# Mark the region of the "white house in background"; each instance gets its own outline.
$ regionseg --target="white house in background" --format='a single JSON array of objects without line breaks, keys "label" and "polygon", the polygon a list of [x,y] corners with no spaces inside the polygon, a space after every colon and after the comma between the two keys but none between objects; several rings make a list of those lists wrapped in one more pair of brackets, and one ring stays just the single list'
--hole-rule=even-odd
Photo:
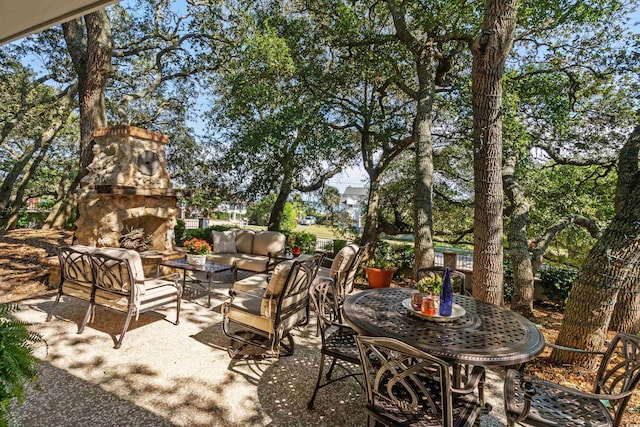
[{"label": "white house in background", "polygon": [[357,187],[347,186],[341,196],[340,204],[341,210],[342,210],[348,213],[353,222],[353,225],[360,229],[362,213],[368,196],[368,189],[364,187]]},{"label": "white house in background", "polygon": [[247,209],[247,203],[238,203],[224,202],[219,204],[216,210],[220,212],[228,213],[230,216],[230,220],[234,222],[238,222],[242,220],[242,218],[246,215]]}]

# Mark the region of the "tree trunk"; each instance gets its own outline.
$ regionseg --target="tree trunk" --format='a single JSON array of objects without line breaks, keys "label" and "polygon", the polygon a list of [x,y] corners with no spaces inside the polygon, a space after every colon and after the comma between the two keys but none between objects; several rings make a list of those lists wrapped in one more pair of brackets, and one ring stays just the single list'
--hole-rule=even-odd
[{"label": "tree trunk", "polygon": [[[433,94],[435,90],[432,73],[424,70],[418,74],[429,74],[422,78],[429,81],[420,84],[429,88],[421,91],[417,106],[416,116],[413,123],[413,130],[415,158],[414,211],[414,235],[415,267],[418,268],[434,266],[435,258],[433,235],[433,143],[431,130],[432,120]],[[425,64],[421,64],[422,68],[427,68]]]},{"label": "tree trunk", "polygon": [[502,212],[503,208],[502,167],[502,78],[505,61],[511,49],[516,25],[517,0],[487,0],[481,33],[472,46],[473,61],[472,68],[472,85],[474,144],[474,188],[475,192],[474,235],[473,297],[497,304],[503,304],[503,235]]},{"label": "tree trunk", "polygon": [[371,173],[369,178],[370,184],[365,220],[363,228],[361,244],[364,245],[370,243],[365,257],[368,259],[372,259],[375,253],[376,243],[379,237],[379,222],[378,211],[380,195],[380,190],[379,175],[371,175]]},{"label": "tree trunk", "polygon": [[63,229],[69,217],[76,202],[77,196],[77,192],[80,182],[80,176],[76,175],[70,186],[61,198],[53,207],[45,222],[43,228],[50,229]]},{"label": "tree trunk", "polygon": [[527,200],[524,193],[515,178],[515,167],[518,159],[516,154],[512,154],[505,161],[503,172],[504,188],[511,205],[512,211],[507,232],[507,236],[509,244],[509,253],[513,269],[514,289],[511,304],[511,309],[532,320],[535,319],[533,311],[534,283],[534,272],[532,266],[531,257],[528,249],[527,230],[529,223],[529,217],[530,205]]},{"label": "tree trunk", "polygon": [[281,223],[282,222],[284,209],[292,188],[292,179],[290,171],[285,171],[285,175],[283,177],[276,200],[270,214],[268,226],[268,230],[273,231],[280,231]]},{"label": "tree trunk", "polygon": [[[637,323],[637,305],[629,305],[635,303],[638,293],[638,270],[640,265],[640,177],[638,170],[638,154],[640,150],[640,125],[634,131],[619,154],[618,167],[618,179],[616,193],[617,197],[616,214],[611,223],[591,250],[578,273],[568,299],[564,317],[557,341],[559,345],[590,350],[598,350],[602,348],[615,306],[617,322],[615,326],[621,328],[633,328]],[[552,360],[559,363],[575,363],[592,369],[598,360],[585,355],[554,350],[551,355]],[[630,319],[621,319],[628,315]]]},{"label": "tree trunk", "polygon": [[88,166],[93,159],[92,146],[92,134],[95,129],[107,125],[105,94],[106,81],[111,67],[111,60],[113,49],[113,42],[108,14],[105,10],[99,10],[83,17],[82,19],[76,19],[63,24],[64,35],[74,68],[78,77],[80,121],[80,158],[79,173],[81,178],[86,175]]}]

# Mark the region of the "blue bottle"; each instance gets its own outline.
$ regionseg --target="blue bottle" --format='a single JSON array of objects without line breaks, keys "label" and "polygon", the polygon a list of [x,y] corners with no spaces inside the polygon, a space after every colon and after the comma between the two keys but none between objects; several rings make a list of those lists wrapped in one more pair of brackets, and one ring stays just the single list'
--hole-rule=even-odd
[{"label": "blue bottle", "polygon": [[453,291],[450,276],[450,269],[447,267],[445,270],[443,281],[441,289],[440,299],[440,303],[439,316],[451,316],[452,310]]}]

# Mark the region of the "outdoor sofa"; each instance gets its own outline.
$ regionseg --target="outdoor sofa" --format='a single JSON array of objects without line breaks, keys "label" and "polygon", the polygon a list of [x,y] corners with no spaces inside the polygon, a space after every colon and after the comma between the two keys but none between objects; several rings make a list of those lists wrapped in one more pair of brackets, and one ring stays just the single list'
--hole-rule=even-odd
[{"label": "outdoor sofa", "polygon": [[245,229],[238,229],[221,232],[213,231],[212,236],[213,245],[211,254],[207,256],[208,261],[232,266],[234,283],[237,279],[237,270],[249,271],[255,273],[264,273],[272,270],[280,261],[284,260],[286,238],[284,234],[274,231],[257,231]]}]

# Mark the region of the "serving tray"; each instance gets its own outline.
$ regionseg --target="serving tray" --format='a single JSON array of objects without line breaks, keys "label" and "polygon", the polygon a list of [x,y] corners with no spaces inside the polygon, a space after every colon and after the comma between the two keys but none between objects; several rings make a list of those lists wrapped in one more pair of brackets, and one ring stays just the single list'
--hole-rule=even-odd
[{"label": "serving tray", "polygon": [[402,301],[402,305],[412,314],[427,320],[437,322],[449,322],[460,318],[466,314],[465,309],[459,305],[454,303],[452,306],[452,312],[451,316],[441,316],[438,314],[432,316],[423,314],[420,310],[417,311],[413,309],[411,302],[411,298],[408,298]]}]

